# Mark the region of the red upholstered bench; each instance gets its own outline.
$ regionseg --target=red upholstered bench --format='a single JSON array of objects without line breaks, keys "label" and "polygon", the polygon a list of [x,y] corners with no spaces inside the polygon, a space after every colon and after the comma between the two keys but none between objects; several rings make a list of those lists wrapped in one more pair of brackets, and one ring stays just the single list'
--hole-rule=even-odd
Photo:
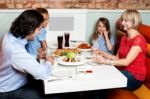
[{"label": "red upholstered bench", "polygon": [[[147,42],[148,48],[147,47],[146,63],[145,63],[147,71],[146,78],[143,82],[142,86],[134,91],[133,92],[123,89],[112,89],[108,94],[107,98],[110,99],[150,99],[150,26],[142,24],[141,24],[138,29],[140,33],[144,36]],[[117,23],[117,28],[119,28],[119,30],[117,30],[116,39],[117,39],[116,43],[116,47],[115,50],[117,50],[120,42],[120,40],[122,36],[123,34],[124,36],[124,31],[121,31],[121,26],[119,26],[120,24],[120,22]]]}]

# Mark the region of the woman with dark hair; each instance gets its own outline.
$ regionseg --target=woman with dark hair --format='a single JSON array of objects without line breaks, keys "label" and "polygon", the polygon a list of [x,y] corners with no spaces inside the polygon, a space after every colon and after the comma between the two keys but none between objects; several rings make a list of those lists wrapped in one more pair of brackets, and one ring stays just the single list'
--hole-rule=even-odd
[{"label": "woman with dark hair", "polygon": [[114,39],[111,33],[110,28],[110,24],[108,19],[106,18],[103,17],[99,18],[96,24],[96,26],[93,34],[92,35],[92,39],[91,37],[92,41],[93,48],[96,48],[108,53],[112,53],[113,48],[114,44]]},{"label": "woman with dark hair", "polygon": [[12,24],[10,30],[10,32],[6,33],[1,44],[2,44],[1,53],[1,59],[3,59],[3,61],[0,61],[0,99],[28,99],[26,98],[33,99],[38,99],[43,98],[40,94],[41,90],[34,90],[31,85],[30,87],[27,83],[27,74],[33,75],[32,76],[36,79],[43,80],[49,77],[51,72],[51,66],[54,62],[52,57],[49,56],[43,64],[39,64],[33,56],[32,56],[26,51],[25,46],[29,40],[30,41],[33,40],[35,36],[39,33],[42,26],[43,21],[44,21],[43,17],[40,13],[35,10],[26,10],[18,16]]}]

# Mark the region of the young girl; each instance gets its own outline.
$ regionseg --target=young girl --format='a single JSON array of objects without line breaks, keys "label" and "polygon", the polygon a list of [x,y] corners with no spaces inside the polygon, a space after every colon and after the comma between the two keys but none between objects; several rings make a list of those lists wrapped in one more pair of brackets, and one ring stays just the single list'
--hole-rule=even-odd
[{"label": "young girl", "polygon": [[26,46],[27,51],[31,54],[36,58],[40,59],[45,57],[44,53],[45,53],[47,47],[46,38],[46,30],[45,29],[47,26],[49,18],[49,15],[47,9],[43,8],[37,8],[36,11],[38,11],[41,15],[42,13],[42,15],[44,19],[44,23],[43,21],[42,27],[39,34],[35,37],[33,41],[28,42],[28,44]]},{"label": "young girl", "polygon": [[110,26],[109,22],[107,18],[101,17],[103,18],[99,18],[96,24],[96,28],[95,31],[92,36],[92,41],[93,47],[101,50],[108,53],[112,53],[113,48],[114,44],[114,39],[110,31]]}]

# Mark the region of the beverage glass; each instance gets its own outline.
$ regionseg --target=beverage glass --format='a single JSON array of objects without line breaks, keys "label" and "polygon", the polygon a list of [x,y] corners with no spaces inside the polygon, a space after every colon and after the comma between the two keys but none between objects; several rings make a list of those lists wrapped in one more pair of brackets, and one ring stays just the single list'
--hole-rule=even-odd
[{"label": "beverage glass", "polygon": [[52,56],[53,52],[52,54],[52,49],[51,48],[47,48],[46,51],[46,58],[50,56]]},{"label": "beverage glass", "polygon": [[64,33],[65,41],[65,47],[69,47],[69,42],[70,34],[68,33]]},{"label": "beverage glass", "polygon": [[60,36],[57,36],[58,45],[58,49],[63,49],[63,35],[58,35]]},{"label": "beverage glass", "polygon": [[92,61],[95,62],[97,62],[95,60],[98,56],[97,52],[97,48],[94,48],[93,46],[92,50],[91,55],[92,53]]}]

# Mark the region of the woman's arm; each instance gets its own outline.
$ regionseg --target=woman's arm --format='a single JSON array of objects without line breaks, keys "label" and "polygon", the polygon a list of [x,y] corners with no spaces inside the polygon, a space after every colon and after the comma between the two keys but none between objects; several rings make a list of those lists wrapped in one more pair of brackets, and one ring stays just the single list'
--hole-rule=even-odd
[{"label": "woman's arm", "polygon": [[114,60],[118,59],[118,57],[114,55],[107,53],[98,49],[93,49],[93,51],[97,53],[98,54],[99,54],[105,58],[109,59]]},{"label": "woman's arm", "polygon": [[101,53],[101,55],[105,57],[107,59],[98,59],[97,57],[96,61],[100,63],[107,64],[109,64],[117,66],[127,66],[133,62],[136,58],[137,56],[141,51],[141,47],[137,46],[133,46],[133,48],[132,46],[128,53],[126,57],[127,58],[121,59],[120,59],[116,57],[116,58],[112,55],[107,54],[109,53],[103,53],[105,52]]},{"label": "woman's arm", "polygon": [[126,57],[126,58],[123,59],[113,60],[113,64],[111,65],[120,66],[127,66],[133,62],[141,51],[141,47],[139,46],[135,46],[131,47],[131,48],[128,53]]}]

